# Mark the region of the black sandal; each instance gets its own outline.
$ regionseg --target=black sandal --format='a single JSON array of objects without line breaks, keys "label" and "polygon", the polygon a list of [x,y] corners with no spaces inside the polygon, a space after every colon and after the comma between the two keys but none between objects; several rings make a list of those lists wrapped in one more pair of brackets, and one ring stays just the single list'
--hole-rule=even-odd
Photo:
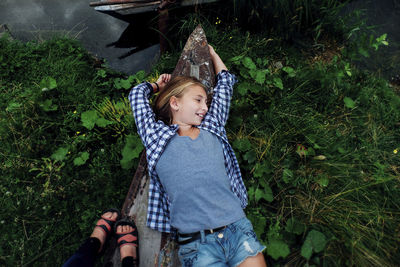
[{"label": "black sandal", "polygon": [[[114,227],[115,227],[115,235],[117,239],[117,244],[119,248],[120,248],[125,245],[132,244],[135,248],[136,246],[136,258],[132,257],[134,264],[134,266],[139,266],[139,240],[137,228],[134,222],[131,221],[127,219],[122,219],[117,222]],[[120,226],[125,226],[123,225],[128,225],[132,227],[134,229],[130,232],[126,233],[121,233],[117,231],[117,227]]]},{"label": "black sandal", "polygon": [[[115,224],[119,219],[121,215],[120,211],[114,208],[110,208],[102,212],[101,217],[102,218],[98,220],[96,224],[96,227],[100,227],[105,233],[107,237],[108,238],[112,232],[113,228]],[[118,214],[116,219],[115,220],[111,220],[107,218],[104,218],[104,214],[108,212],[115,212]]]}]

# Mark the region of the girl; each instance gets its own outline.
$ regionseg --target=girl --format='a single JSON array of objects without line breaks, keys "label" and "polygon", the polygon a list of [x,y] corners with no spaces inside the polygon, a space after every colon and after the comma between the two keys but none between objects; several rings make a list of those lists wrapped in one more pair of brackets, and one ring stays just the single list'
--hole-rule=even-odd
[{"label": "girl", "polygon": [[[207,95],[205,86],[196,79],[189,77],[177,77],[171,80],[170,74],[162,74],[154,84],[142,83],[131,90],[129,97],[139,134],[146,149],[150,177],[149,202],[147,217],[147,225],[156,230],[166,232],[177,232],[177,239],[180,246],[178,254],[183,266],[266,266],[262,252],[265,248],[257,239],[252,227],[243,210],[247,204],[247,195],[236,157],[229,143],[224,126],[228,118],[230,102],[236,80],[235,76],[229,73],[225,65],[213,48],[209,46],[210,53],[217,75],[217,82],[210,107],[207,106]],[[156,99],[153,113],[148,99],[152,94],[161,91]]]}]

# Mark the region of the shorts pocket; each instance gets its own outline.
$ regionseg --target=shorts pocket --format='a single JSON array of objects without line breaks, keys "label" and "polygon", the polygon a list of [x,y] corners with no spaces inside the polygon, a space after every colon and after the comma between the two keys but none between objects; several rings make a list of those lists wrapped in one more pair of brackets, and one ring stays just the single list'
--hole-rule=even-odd
[{"label": "shorts pocket", "polygon": [[238,222],[236,226],[238,230],[239,230],[244,234],[249,237],[253,238],[257,240],[256,234],[255,233],[251,222],[246,218],[244,218]]},{"label": "shorts pocket", "polygon": [[195,241],[187,244],[181,245],[180,246],[178,251],[178,255],[181,262],[182,266],[186,267],[187,266],[193,266],[193,264],[197,261],[198,247],[199,243]]}]

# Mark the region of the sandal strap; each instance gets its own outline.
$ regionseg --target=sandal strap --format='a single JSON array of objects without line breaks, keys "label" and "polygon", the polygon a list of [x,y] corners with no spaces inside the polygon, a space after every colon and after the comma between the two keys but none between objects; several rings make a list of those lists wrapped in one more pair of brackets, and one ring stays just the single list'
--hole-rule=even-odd
[{"label": "sandal strap", "polygon": [[137,235],[134,234],[134,232],[131,232],[123,235],[119,234],[116,235],[119,235],[118,241],[117,242],[119,247],[120,247],[126,244],[133,244],[134,246],[138,246],[138,240]]},{"label": "sandal strap", "polygon": [[[108,234],[113,231],[112,230],[114,225],[119,218],[120,216],[120,212],[116,209],[112,208],[104,211],[103,212],[101,216],[101,219],[98,220],[96,224],[96,227],[100,227],[106,234]],[[108,212],[116,212],[117,214],[117,215],[116,219],[112,220],[109,219],[104,217],[104,214]]]},{"label": "sandal strap", "polygon": [[111,230],[113,225],[116,222],[111,221],[107,219],[102,218],[100,219],[99,219],[96,225],[96,227],[101,227],[99,228],[103,229],[106,234],[110,233]]}]

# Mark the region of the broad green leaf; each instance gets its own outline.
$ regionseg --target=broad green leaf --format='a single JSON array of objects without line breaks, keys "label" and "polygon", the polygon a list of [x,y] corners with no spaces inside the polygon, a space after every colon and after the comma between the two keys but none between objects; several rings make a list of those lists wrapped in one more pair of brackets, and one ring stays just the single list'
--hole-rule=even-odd
[{"label": "broad green leaf", "polygon": [[256,66],[252,59],[249,57],[245,57],[242,62],[245,67],[251,70],[257,69],[256,68]]},{"label": "broad green leaf", "polygon": [[272,202],[273,200],[273,195],[272,190],[269,185],[265,185],[264,184],[265,188],[260,188],[260,187],[255,190],[255,199],[257,203],[260,199],[263,199],[269,202]]},{"label": "broad green leaf", "polygon": [[319,252],[323,251],[327,242],[326,238],[324,234],[316,230],[311,230],[307,235],[307,236],[302,246],[301,251],[301,255],[307,259],[311,259],[310,258],[313,252],[319,253]]},{"label": "broad green leaf", "polygon": [[240,68],[240,76],[241,76],[246,79],[249,79],[250,78],[249,73],[249,71],[245,68]]},{"label": "broad green leaf", "polygon": [[120,161],[121,167],[124,169],[128,169],[132,167],[133,165],[133,159],[134,159],[138,158],[140,154],[143,149],[143,147],[142,143],[140,139],[137,135],[128,135],[126,138],[126,143],[123,149],[122,150],[122,158]]},{"label": "broad green leaf", "polygon": [[321,176],[317,179],[317,183],[321,186],[323,187],[327,187],[329,183],[329,180],[327,176],[323,175],[324,176]]},{"label": "broad green leaf", "polygon": [[101,117],[97,119],[95,123],[97,124],[95,125],[99,125],[98,126],[103,128],[111,124],[113,124],[113,122]]},{"label": "broad green leaf", "polygon": [[281,69],[287,73],[290,78],[291,76],[291,78],[296,76],[296,74],[293,68],[288,66],[284,67]]},{"label": "broad green leaf", "polygon": [[266,69],[262,70],[257,70],[256,73],[255,81],[259,84],[263,84],[265,81],[266,75],[268,72],[268,70]]},{"label": "broad green leaf", "polygon": [[10,102],[12,103],[9,103],[6,109],[7,112],[12,112],[19,109],[21,106],[22,108],[22,104],[20,103],[14,102]]},{"label": "broad green leaf", "polygon": [[301,248],[301,255],[308,260],[311,258],[313,251],[312,245],[310,240],[308,239],[306,239]]},{"label": "broad green leaf", "polygon": [[122,80],[120,81],[121,85],[122,88],[126,89],[130,89],[132,86],[131,81],[128,79],[124,80]]},{"label": "broad green leaf", "polygon": [[258,212],[254,212],[256,213],[249,213],[248,216],[249,219],[252,223],[253,224],[253,228],[257,236],[261,236],[265,231],[265,230],[267,223],[266,219]]},{"label": "broad green leaf", "polygon": [[244,159],[250,164],[254,163],[256,161],[257,157],[257,156],[254,150],[250,150],[246,152],[243,156]]},{"label": "broad green leaf", "polygon": [[249,199],[253,199],[253,196],[255,199],[255,190],[254,186],[252,186],[248,188],[248,195]]},{"label": "broad green leaf", "polygon": [[282,78],[276,77],[273,79],[273,84],[280,89],[283,90],[283,83],[281,79]]},{"label": "broad green leaf", "polygon": [[122,87],[121,83],[121,79],[120,78],[116,78],[115,80],[114,78],[114,87],[117,89],[121,89]]},{"label": "broad green leaf", "polygon": [[234,148],[241,152],[243,152],[247,151],[251,149],[251,145],[250,141],[246,138],[239,138],[241,139],[236,139],[233,143]]},{"label": "broad green leaf", "polygon": [[283,171],[283,178],[282,176],[283,181],[287,184],[291,182],[293,178],[293,172],[289,169],[285,168]]},{"label": "broad green leaf", "polygon": [[241,96],[245,96],[247,93],[249,87],[250,89],[250,84],[246,82],[242,82],[244,83],[240,83],[237,88],[238,91]]},{"label": "broad green leaf", "polygon": [[139,71],[134,75],[134,76],[137,83],[141,83],[145,78],[146,76],[146,72],[143,70]]},{"label": "broad green leaf", "polygon": [[292,233],[298,235],[302,234],[305,230],[305,226],[304,224],[300,222],[294,217],[290,218],[289,218],[286,224],[285,229],[287,232]]},{"label": "broad green leaf", "polygon": [[54,104],[52,104],[52,100],[48,99],[47,98],[44,102],[40,103],[40,107],[45,111],[47,112],[50,111],[54,111],[58,109],[58,106]]},{"label": "broad green leaf", "polygon": [[238,55],[240,56],[236,56],[230,59],[230,61],[231,61],[236,64],[236,63],[240,62],[240,61],[243,57],[243,55]]},{"label": "broad green leaf", "polygon": [[66,147],[61,147],[57,149],[50,157],[55,160],[60,161],[64,160],[68,152],[68,148]]},{"label": "broad green leaf", "polygon": [[308,234],[306,239],[309,238],[310,238],[313,248],[313,250],[317,253],[323,251],[327,242],[326,238],[324,234],[316,230],[311,230]]},{"label": "broad green leaf", "polygon": [[90,111],[86,111],[81,114],[81,119],[83,126],[90,130],[93,129],[96,122],[98,118],[97,112],[94,110],[88,110]]},{"label": "broad green leaf", "polygon": [[255,79],[256,78],[257,70],[256,69],[253,69],[249,70],[249,73],[252,79]]},{"label": "broad green leaf", "polygon": [[256,163],[255,168],[253,174],[253,175],[255,178],[259,178],[264,177],[272,172],[270,165],[265,161],[261,163]]},{"label": "broad green leaf", "polygon": [[266,201],[271,202],[272,202],[274,197],[273,198],[273,194],[272,190],[269,185],[264,185],[264,190],[262,198],[264,198]]},{"label": "broad green leaf", "polygon": [[344,101],[346,107],[349,108],[354,108],[355,106],[355,102],[349,97],[344,97],[343,101]]},{"label": "broad green leaf", "polygon": [[271,256],[274,260],[276,260],[281,257],[284,258],[285,258],[290,254],[290,250],[288,245],[282,241],[280,240],[273,240],[269,242],[267,246],[267,254]]},{"label": "broad green leaf", "polygon": [[75,158],[73,162],[75,166],[80,166],[86,163],[86,162],[89,158],[89,153],[87,152],[83,152],[79,153],[79,156]]},{"label": "broad green leaf", "polygon": [[97,71],[97,75],[102,78],[105,78],[106,76],[106,71],[102,69],[101,69]]},{"label": "broad green leaf", "polygon": [[255,199],[257,203],[262,197],[263,193],[261,189],[259,188],[258,187],[255,191]]},{"label": "broad green leaf", "polygon": [[57,87],[57,84],[55,79],[49,76],[42,79],[39,85],[42,90],[42,91],[46,91],[51,90]]}]

